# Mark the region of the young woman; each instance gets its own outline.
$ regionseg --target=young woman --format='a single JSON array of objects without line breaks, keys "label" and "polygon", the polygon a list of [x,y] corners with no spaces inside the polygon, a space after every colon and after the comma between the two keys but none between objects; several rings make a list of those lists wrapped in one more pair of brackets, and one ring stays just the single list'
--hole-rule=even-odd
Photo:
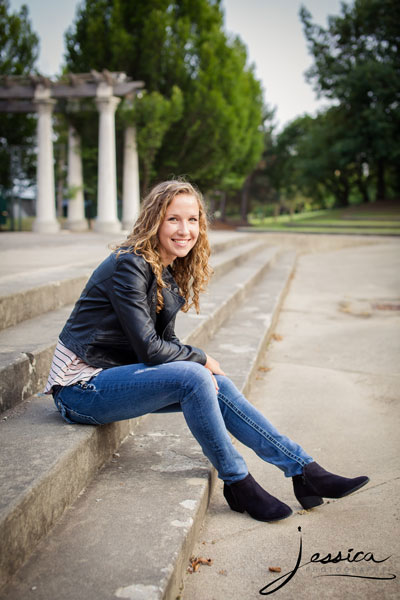
[{"label": "young woman", "polygon": [[46,389],[54,398],[58,410],[67,422],[98,425],[140,416],[148,413],[181,410],[192,433],[224,482],[224,496],[232,510],[243,512],[260,521],[273,521],[288,517],[292,512],[289,506],[267,493],[251,476],[244,460],[232,443],[228,432],[252,449],[264,460],[275,465],[293,480],[295,495],[303,507],[308,509],[323,503],[323,497],[340,498],[368,483],[368,477],[346,478],[326,472],[296,443],[278,432],[258,410],[247,401],[225,374],[217,361],[200,349],[180,342],[174,331],[175,316],[179,310],[187,311],[192,305],[199,311],[199,297],[210,277],[206,213],[201,195],[188,181],[172,180],[156,185],[144,200],[141,213],[125,243],[116,247],[92,274],[60,335]]}]

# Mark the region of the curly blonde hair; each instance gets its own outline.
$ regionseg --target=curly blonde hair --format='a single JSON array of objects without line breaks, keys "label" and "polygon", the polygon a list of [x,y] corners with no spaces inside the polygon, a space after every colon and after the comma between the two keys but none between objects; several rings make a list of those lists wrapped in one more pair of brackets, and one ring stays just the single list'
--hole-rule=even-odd
[{"label": "curly blonde hair", "polygon": [[186,299],[181,311],[187,312],[193,305],[197,313],[199,312],[199,296],[206,288],[213,271],[208,263],[210,252],[210,247],[207,234],[208,224],[205,206],[200,191],[187,181],[179,179],[175,179],[160,183],[153,187],[143,201],[140,214],[135,223],[132,231],[124,242],[112,247],[117,255],[131,252],[142,255],[145,260],[150,264],[157,281],[157,312],[161,311],[164,305],[162,289],[167,287],[162,278],[163,264],[161,258],[159,247],[158,231],[164,220],[167,208],[174,198],[180,194],[186,194],[194,196],[197,200],[199,208],[199,234],[196,244],[185,257],[176,257],[170,267],[181,294]]}]

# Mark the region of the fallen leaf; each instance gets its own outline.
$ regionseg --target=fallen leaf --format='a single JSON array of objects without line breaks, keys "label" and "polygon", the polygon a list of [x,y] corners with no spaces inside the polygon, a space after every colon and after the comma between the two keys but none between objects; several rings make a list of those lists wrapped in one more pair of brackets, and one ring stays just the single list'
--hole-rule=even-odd
[{"label": "fallen leaf", "polygon": [[199,564],[204,564],[210,566],[211,566],[213,562],[211,558],[207,558],[199,557],[197,560]]},{"label": "fallen leaf", "polygon": [[275,333],[273,333],[272,336],[273,339],[277,341],[281,341],[283,340],[283,336],[279,334]]},{"label": "fallen leaf", "polygon": [[190,559],[190,565],[187,570],[190,573],[197,572],[201,564],[211,566],[213,562],[211,558],[197,557],[192,556]]},{"label": "fallen leaf", "polygon": [[278,567],[270,566],[269,569],[270,572],[274,572],[279,573],[281,572],[281,567]]}]

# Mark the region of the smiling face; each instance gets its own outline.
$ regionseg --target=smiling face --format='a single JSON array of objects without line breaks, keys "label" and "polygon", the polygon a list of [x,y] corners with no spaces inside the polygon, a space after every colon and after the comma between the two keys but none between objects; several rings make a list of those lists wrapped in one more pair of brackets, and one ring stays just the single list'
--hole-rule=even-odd
[{"label": "smiling face", "polygon": [[199,205],[196,197],[190,194],[182,193],[174,197],[167,208],[164,219],[158,230],[159,249],[163,265],[166,266],[170,264],[178,257],[185,257],[195,245],[199,235]]}]

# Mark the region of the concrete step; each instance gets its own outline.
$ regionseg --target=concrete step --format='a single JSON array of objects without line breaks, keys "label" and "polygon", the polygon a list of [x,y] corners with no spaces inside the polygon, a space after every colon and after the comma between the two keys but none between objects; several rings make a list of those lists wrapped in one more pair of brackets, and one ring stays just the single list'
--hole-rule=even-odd
[{"label": "concrete step", "polygon": [[[91,478],[99,467],[115,450],[121,441],[138,424],[138,420],[113,424],[109,426],[100,428],[66,426],[60,419],[54,408],[52,399],[48,397],[36,397],[6,412],[1,422],[0,453],[6,459],[0,475],[0,560],[0,578],[9,576],[25,559],[39,539],[45,534],[77,494]],[[234,298],[242,295],[245,289],[250,289],[270,264],[271,255],[276,256],[268,248],[251,256],[246,261],[212,284],[214,293],[220,298]],[[197,322],[188,315],[180,314],[179,318],[189,323],[183,341],[193,343],[192,335],[197,335]],[[42,324],[43,330],[51,339],[48,344],[53,343],[59,330],[50,332],[49,321],[46,317]],[[221,322],[223,315],[215,311],[209,318],[209,332],[214,331],[213,318],[217,318]],[[21,336],[27,337],[26,323],[16,326],[22,329]],[[1,552],[2,548],[12,548],[12,552]],[[228,283],[227,277],[231,278],[231,288],[227,287]],[[239,277],[241,282],[239,288],[235,283]],[[32,335],[38,330],[35,324]],[[202,334],[204,340],[207,327]],[[231,314],[226,311],[225,319]]]},{"label": "concrete step", "polygon": [[201,312],[198,316],[194,311],[190,311],[178,319],[176,329],[178,337],[183,339],[190,333],[192,344],[202,347],[239,303],[247,292],[258,283],[259,279],[263,274],[274,262],[278,253],[278,247],[263,247],[252,254],[251,260],[242,263],[237,267],[220,276],[218,280],[212,282],[207,291],[202,297],[201,304]]},{"label": "concrete step", "polygon": [[[15,406],[32,395],[42,390],[47,379],[50,364],[58,336],[73,307],[72,304],[50,311],[45,310],[37,316],[19,323],[0,332],[0,413]],[[218,280],[253,255],[260,256],[263,262],[265,254],[277,251],[266,248],[264,240],[253,240],[232,246],[226,245],[220,249],[211,262],[215,271],[212,290],[218,290]],[[78,287],[77,278],[64,281],[58,289],[70,288],[76,291],[73,301],[78,298],[84,282]],[[35,288],[29,291],[19,293],[15,296],[25,300],[27,295],[36,293]],[[184,335],[189,335],[193,327],[193,319],[188,317],[189,323],[185,330]],[[51,282],[46,286],[47,292],[51,296]],[[42,302],[41,306],[48,307],[52,302]],[[53,300],[58,301],[60,297],[57,293]],[[227,290],[231,283],[227,282]]]},{"label": "concrete step", "polygon": [[[93,269],[110,252],[103,240],[100,245],[90,246],[90,253],[85,245],[79,255],[75,252],[71,254],[71,246],[53,247],[49,249],[58,257],[58,263],[47,265],[47,262],[40,263],[48,266],[29,265],[29,270],[21,271],[23,267],[16,256],[15,272],[10,272],[14,254],[10,251],[5,253],[4,259],[8,264],[0,272],[0,330],[10,327],[44,313],[72,303],[77,299]],[[254,235],[233,233],[219,239],[213,234],[212,252],[215,258],[217,272],[223,266],[223,253],[231,254],[231,261],[236,257],[240,262],[241,248],[246,253],[245,246],[254,241]]]},{"label": "concrete step", "polygon": [[[154,600],[176,600],[192,547],[206,510],[215,474],[185,424],[181,414],[150,415],[141,420],[133,435],[128,436],[110,462],[103,467],[84,491],[0,594],[2,599],[19,600],[33,594],[37,600],[74,600],[78,598],[93,600],[124,598]],[[294,266],[294,253],[284,253],[278,257],[274,265],[259,278],[258,283],[203,348],[214,355],[242,391],[248,390],[257,359],[271,332]],[[84,434],[88,430],[100,431],[104,428],[77,427],[61,423],[58,427],[59,446],[52,445],[49,451],[54,459],[68,438]],[[15,537],[5,539],[1,533],[8,556],[18,553]],[[47,422],[47,427],[55,425],[54,411],[44,406],[41,423]],[[64,478],[70,485],[70,475],[65,469]],[[39,522],[43,519],[38,513],[36,518]]]}]

